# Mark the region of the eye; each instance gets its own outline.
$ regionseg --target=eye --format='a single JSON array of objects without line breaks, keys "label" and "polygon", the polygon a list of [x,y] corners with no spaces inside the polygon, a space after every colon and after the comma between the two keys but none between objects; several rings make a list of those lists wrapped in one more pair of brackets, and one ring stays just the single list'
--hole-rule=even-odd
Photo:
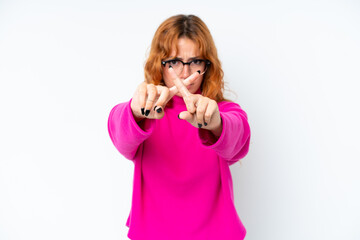
[{"label": "eye", "polygon": [[172,60],[168,63],[170,63],[170,65],[174,66],[178,65],[180,61],[178,60]]},{"label": "eye", "polygon": [[196,65],[201,65],[202,61],[203,60],[197,59],[195,59],[191,62]]}]

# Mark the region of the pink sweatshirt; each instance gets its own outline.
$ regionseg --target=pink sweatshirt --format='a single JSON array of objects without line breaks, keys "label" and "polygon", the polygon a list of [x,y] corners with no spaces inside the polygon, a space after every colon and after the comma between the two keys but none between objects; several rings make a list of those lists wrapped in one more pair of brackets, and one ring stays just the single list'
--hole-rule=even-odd
[{"label": "pink sweatshirt", "polygon": [[108,129],[111,140],[120,153],[135,164],[134,169],[132,204],[131,210],[126,224],[129,228],[128,237],[133,240],[242,240],[246,236],[246,231],[235,209],[231,174],[229,166],[248,154],[250,138],[250,130],[246,114],[237,103],[224,101],[218,103],[223,129],[221,135],[218,139],[208,130],[194,127],[185,120],[180,120],[177,115],[182,111],[186,111],[186,107],[182,98],[175,95],[168,103],[163,119],[146,119],[139,125],[135,122],[130,106],[131,100],[117,105],[111,110],[108,121]]}]

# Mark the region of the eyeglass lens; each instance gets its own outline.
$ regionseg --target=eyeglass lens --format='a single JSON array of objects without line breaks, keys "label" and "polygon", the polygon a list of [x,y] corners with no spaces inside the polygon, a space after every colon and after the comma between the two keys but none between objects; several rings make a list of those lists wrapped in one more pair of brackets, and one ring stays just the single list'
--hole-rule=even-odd
[{"label": "eyeglass lens", "polygon": [[178,60],[174,60],[167,63],[174,69],[177,74],[181,74],[185,65],[189,65],[190,71],[192,73],[193,73],[197,71],[204,72],[206,63],[202,60],[194,60],[192,61],[188,64],[184,64],[182,61]]}]

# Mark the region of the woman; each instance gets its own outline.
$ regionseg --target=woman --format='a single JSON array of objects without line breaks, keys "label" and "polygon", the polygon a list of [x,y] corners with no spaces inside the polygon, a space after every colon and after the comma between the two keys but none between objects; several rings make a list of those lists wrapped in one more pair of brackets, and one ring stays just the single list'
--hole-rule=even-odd
[{"label": "woman", "polygon": [[240,240],[245,237],[246,231],[235,209],[231,174],[229,166],[245,156],[249,150],[250,130],[246,113],[234,102],[224,99],[223,94],[223,74],[215,45],[208,29],[202,20],[192,15],[177,15],[165,20],[158,28],[153,39],[149,56],[145,65],[145,81],[139,85],[130,101],[118,104],[109,112],[108,129],[111,140],[120,153],[135,164],[132,203],[131,210],[126,224],[129,228],[128,237],[133,240],[183,240],[187,239],[202,240]]}]

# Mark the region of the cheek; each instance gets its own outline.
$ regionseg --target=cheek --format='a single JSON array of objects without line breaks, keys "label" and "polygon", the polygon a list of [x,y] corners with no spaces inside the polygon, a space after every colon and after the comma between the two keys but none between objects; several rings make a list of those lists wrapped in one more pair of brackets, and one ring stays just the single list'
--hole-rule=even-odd
[{"label": "cheek", "polygon": [[194,84],[195,85],[200,86],[202,82],[203,78],[203,76],[201,76],[197,79],[196,80]]}]

